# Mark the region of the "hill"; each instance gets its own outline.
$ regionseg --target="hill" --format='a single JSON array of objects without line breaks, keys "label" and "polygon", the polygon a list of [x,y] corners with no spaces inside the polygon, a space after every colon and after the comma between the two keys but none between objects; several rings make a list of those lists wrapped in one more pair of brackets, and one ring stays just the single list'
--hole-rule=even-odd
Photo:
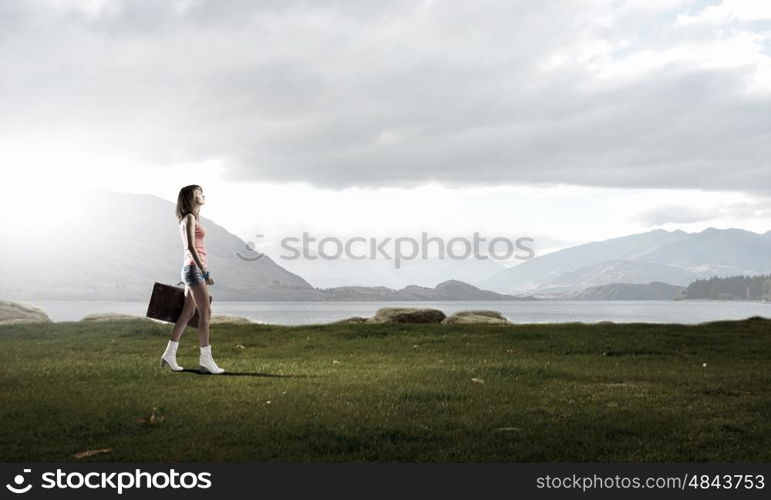
[{"label": "hill", "polygon": [[368,287],[346,286],[319,290],[322,300],[378,301],[397,300],[445,300],[492,301],[503,300],[507,301],[516,300],[535,300],[531,296],[513,296],[480,289],[467,283],[457,280],[448,280],[432,288],[411,285],[398,290],[394,290],[386,287]]},{"label": "hill", "polygon": [[722,278],[713,277],[709,279],[696,281],[690,284],[684,291],[685,298],[690,299],[738,300],[771,300],[771,275],[761,275],[759,276],[734,276]]},{"label": "hill", "polygon": [[[13,244],[0,245],[0,299],[27,302],[47,300],[95,300],[144,301],[149,299],[153,283],[178,284],[183,252],[173,203],[152,195],[118,193],[105,190],[94,190],[70,206],[67,213],[47,215],[36,227],[6,230],[4,237]],[[365,287],[347,286],[317,289],[300,276],[279,265],[268,255],[253,261],[246,261],[237,256],[247,248],[245,242],[211,219],[201,217],[206,230],[207,262],[216,281],[210,290],[216,300],[233,301],[440,300],[519,300],[514,297],[484,290],[458,280],[447,280],[432,288],[412,285],[396,290],[385,287]]]},{"label": "hill", "polygon": [[474,284],[480,287],[504,293],[525,293],[539,295],[570,295],[586,288],[614,283],[646,284],[655,281],[684,286],[693,281],[714,276],[753,275],[771,272],[771,232],[760,234],[738,229],[720,229],[710,228],[698,233],[658,230],[575,246],[535,258]]},{"label": "hill", "polygon": [[684,291],[684,287],[671,285],[666,283],[654,282],[646,284],[615,283],[588,288],[573,295],[572,298],[578,300],[672,300],[679,297]]},{"label": "hill", "polygon": [[[35,228],[29,228],[29,234],[5,234],[12,244],[0,246],[1,271],[0,298],[22,301],[49,300],[147,300],[154,281],[172,284],[179,282],[183,256],[182,244],[172,203],[153,195],[125,194],[96,189],[77,202],[83,209],[77,213],[54,214],[40,225],[48,223],[43,231],[35,232]],[[221,300],[253,300],[291,295],[296,296],[314,289],[303,278],[287,271],[267,256],[254,262],[246,262],[236,257],[236,252],[244,250],[244,242],[210,219],[201,217],[207,231],[208,264],[216,281],[211,293]],[[218,281],[224,285],[217,288]]]}]

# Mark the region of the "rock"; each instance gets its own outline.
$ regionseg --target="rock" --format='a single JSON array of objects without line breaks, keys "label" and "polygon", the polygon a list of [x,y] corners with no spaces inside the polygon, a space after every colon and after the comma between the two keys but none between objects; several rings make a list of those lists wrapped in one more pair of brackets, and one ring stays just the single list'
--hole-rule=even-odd
[{"label": "rock", "polygon": [[29,304],[24,304],[7,301],[0,301],[0,325],[5,325],[25,323],[31,323],[52,322],[49,316],[39,307]]},{"label": "rock", "polygon": [[[121,313],[109,312],[107,313],[98,313],[90,314],[81,319],[81,321],[95,322],[144,319],[150,319],[142,316],[123,314]],[[253,323],[250,319],[238,316],[222,315],[212,315],[210,319],[210,324],[244,324]],[[166,324],[170,324],[170,323],[162,321],[157,321]]]},{"label": "rock", "polygon": [[210,324],[250,324],[254,322],[250,319],[245,317],[229,315],[212,315],[210,318]]},{"label": "rock", "polygon": [[332,324],[337,324],[358,323],[366,323],[368,318],[364,317],[354,316],[355,317],[351,317],[332,322]]},{"label": "rock", "polygon": [[105,313],[93,313],[84,317],[79,321],[96,322],[108,321],[125,320],[129,320],[146,319],[145,317],[136,315],[130,315],[121,313],[113,312],[109,312]]},{"label": "rock", "polygon": [[376,313],[374,317],[367,319],[365,323],[440,323],[447,317],[441,310],[428,308],[409,308],[389,307],[379,309]]},{"label": "rock", "polygon": [[503,316],[500,312],[492,310],[469,310],[465,311],[460,311],[453,314],[446,318],[442,323],[449,324],[472,324],[476,323],[493,324],[503,324],[508,325],[513,324],[508,319]]}]

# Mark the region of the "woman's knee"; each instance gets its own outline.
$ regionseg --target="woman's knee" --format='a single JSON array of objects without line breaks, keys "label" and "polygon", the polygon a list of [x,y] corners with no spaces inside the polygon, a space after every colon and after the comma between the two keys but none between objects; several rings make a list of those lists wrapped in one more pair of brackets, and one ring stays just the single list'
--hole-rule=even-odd
[{"label": "woman's knee", "polygon": [[195,312],[195,310],[188,311],[183,309],[183,310],[180,315],[181,318],[187,322],[188,321],[194,316]]},{"label": "woman's knee", "polygon": [[199,318],[203,320],[208,322],[211,317],[211,308],[207,306],[206,306],[199,308]]}]

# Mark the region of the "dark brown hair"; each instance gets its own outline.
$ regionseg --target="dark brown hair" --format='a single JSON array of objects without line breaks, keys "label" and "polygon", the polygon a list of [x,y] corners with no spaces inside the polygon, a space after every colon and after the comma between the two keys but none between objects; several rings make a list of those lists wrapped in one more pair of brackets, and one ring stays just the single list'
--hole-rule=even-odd
[{"label": "dark brown hair", "polygon": [[199,185],[189,185],[182,188],[179,192],[176,207],[176,215],[179,223],[188,214],[193,214],[198,220],[198,213],[199,207],[195,207],[195,196],[194,192],[196,189],[203,190]]}]

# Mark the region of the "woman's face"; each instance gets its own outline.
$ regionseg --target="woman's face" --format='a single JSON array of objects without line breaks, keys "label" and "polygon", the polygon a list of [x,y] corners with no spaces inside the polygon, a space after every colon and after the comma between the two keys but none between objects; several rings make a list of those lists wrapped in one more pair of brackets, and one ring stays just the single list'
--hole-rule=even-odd
[{"label": "woman's face", "polygon": [[205,197],[202,190],[200,189],[195,189],[194,191],[194,195],[195,203],[198,205],[203,205],[205,202]]}]

